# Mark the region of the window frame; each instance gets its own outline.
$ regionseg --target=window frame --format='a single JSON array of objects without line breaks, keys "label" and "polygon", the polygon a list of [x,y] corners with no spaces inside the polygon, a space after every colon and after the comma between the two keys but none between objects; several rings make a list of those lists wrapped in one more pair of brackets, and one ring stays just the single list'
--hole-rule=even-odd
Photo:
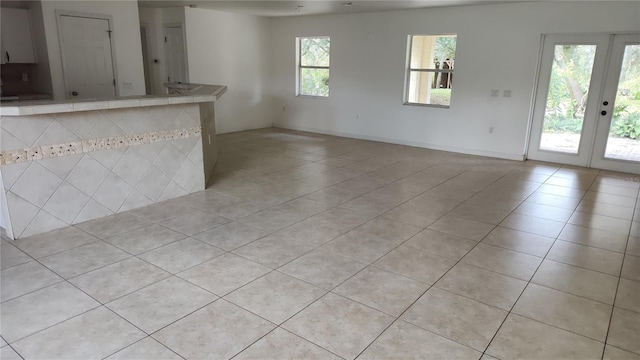
[{"label": "window frame", "polygon": [[424,68],[411,68],[411,59],[413,48],[413,37],[418,36],[445,37],[456,37],[456,54],[457,52],[457,42],[458,34],[449,33],[447,34],[408,34],[408,45],[406,53],[405,80],[405,84],[403,100],[403,105],[429,107],[447,109],[451,107],[453,90],[451,90],[451,96],[449,105],[429,104],[409,101],[409,97],[412,72],[424,72],[437,74],[438,73],[446,73],[452,75],[455,69],[446,69]]},{"label": "window frame", "polygon": [[303,39],[327,39],[331,40],[331,36],[325,35],[321,36],[304,36],[296,37],[296,80],[295,93],[296,97],[300,97],[322,99],[328,99],[330,95],[329,94],[325,96],[319,95],[310,95],[301,93],[302,69],[327,69],[330,74],[331,58],[331,53],[329,53],[329,66],[318,66],[302,65],[302,60],[301,45]]}]

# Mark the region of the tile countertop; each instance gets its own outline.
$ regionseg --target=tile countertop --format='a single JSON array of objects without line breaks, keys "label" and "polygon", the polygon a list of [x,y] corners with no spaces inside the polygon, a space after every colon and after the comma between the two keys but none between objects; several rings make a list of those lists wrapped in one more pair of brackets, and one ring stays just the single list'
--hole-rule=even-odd
[{"label": "tile countertop", "polygon": [[[163,105],[193,103],[216,101],[220,96],[226,92],[227,87],[222,85],[188,84],[179,84],[179,86],[190,86],[191,91],[183,91],[178,94],[173,94],[158,96],[142,96],[122,97],[106,100],[87,99],[74,101],[70,100],[57,101],[47,100],[22,101],[18,103],[7,103],[0,105],[0,116],[14,116],[48,114],[99,110],[138,107],[158,106]],[[166,84],[170,89],[172,84]]]}]

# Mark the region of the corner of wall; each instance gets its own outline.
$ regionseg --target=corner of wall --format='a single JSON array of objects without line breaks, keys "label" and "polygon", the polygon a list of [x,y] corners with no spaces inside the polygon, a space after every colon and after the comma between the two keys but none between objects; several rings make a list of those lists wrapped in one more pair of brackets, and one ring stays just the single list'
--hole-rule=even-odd
[{"label": "corner of wall", "polygon": [[36,86],[36,91],[53,95],[53,90],[46,36],[45,35],[45,29],[42,5],[42,1],[27,1],[31,16],[34,47],[36,53],[38,80]]},{"label": "corner of wall", "polygon": [[8,237],[10,239],[14,239],[8,208],[7,200],[5,192],[4,183],[2,178],[2,174],[0,171],[0,235]]}]

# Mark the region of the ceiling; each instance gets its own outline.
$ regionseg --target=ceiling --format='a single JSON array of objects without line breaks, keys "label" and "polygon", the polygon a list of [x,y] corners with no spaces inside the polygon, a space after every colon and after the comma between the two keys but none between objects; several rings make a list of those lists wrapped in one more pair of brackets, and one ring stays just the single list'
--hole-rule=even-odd
[{"label": "ceiling", "polygon": [[167,7],[188,6],[262,16],[272,17],[331,14],[361,13],[436,7],[506,3],[531,2],[532,0],[432,0],[409,1],[399,0],[395,1],[375,0],[358,1],[354,0],[317,0],[283,1],[260,0],[256,1],[242,0],[227,1],[217,0],[139,0],[139,6],[144,7]]}]

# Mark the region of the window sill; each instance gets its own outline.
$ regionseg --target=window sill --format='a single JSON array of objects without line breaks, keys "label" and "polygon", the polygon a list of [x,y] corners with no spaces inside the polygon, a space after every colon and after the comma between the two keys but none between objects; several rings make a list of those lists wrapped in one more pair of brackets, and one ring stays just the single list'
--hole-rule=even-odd
[{"label": "window sill", "polygon": [[323,96],[307,95],[299,94],[295,96],[301,98],[321,99],[327,100],[330,97],[328,96]]},{"label": "window sill", "polygon": [[450,107],[450,105],[444,105],[430,104],[416,103],[408,102],[404,102],[403,105],[413,106],[424,107],[428,107],[445,109],[449,109]]}]

